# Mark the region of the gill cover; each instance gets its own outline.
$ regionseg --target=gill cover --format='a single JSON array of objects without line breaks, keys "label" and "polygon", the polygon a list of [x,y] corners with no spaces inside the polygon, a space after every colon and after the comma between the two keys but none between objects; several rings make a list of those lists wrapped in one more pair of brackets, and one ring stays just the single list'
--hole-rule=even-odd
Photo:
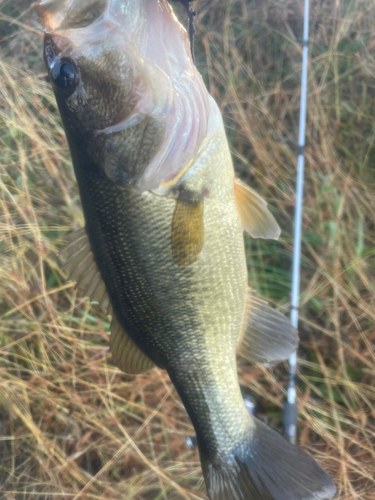
[{"label": "gill cover", "polygon": [[[85,65],[83,81],[68,103],[66,113],[74,113],[74,119],[81,129],[93,124],[97,125],[96,130],[83,130],[85,137],[91,137],[88,149],[93,150],[98,162],[110,179],[116,182],[120,180],[137,186],[142,190],[156,190],[162,182],[172,182],[179,173],[196,155],[207,132],[209,110],[207,90],[192,60],[187,34],[176,18],[167,0],[42,0],[38,5],[38,13],[49,39],[53,45],[57,57],[71,57],[77,64],[78,72],[83,72],[79,65]],[[97,64],[100,52],[108,66],[102,75],[116,73],[117,87],[111,98],[114,102],[121,96],[121,103],[112,117],[98,126],[99,120],[85,121],[84,116],[101,108],[97,105],[91,105],[90,99],[98,96],[109,99],[104,93],[104,89],[111,87],[101,80],[101,87],[92,91],[96,77],[87,70],[88,63]],[[132,154],[121,149],[126,138],[128,142],[133,130],[135,137]],[[147,127],[155,132],[143,134]],[[138,160],[138,151],[144,158],[143,162]],[[120,60],[121,65],[111,63]]]}]

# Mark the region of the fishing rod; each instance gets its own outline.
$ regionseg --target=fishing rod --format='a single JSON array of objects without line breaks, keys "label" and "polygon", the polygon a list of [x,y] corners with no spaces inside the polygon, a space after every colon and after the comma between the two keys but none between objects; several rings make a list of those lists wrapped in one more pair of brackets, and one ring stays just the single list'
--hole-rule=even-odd
[{"label": "fishing rod", "polygon": [[185,7],[188,18],[188,32],[192,59],[195,65],[194,43],[194,38],[196,31],[194,23],[196,13],[190,4],[194,2],[196,0],[172,0],[173,2],[180,3]]},{"label": "fishing rod", "polygon": [[[304,5],[304,23],[302,44],[303,50],[302,68],[301,89],[300,112],[298,150],[296,194],[295,219],[294,238],[293,265],[291,301],[291,323],[296,329],[298,326],[300,278],[301,243],[302,229],[303,193],[304,165],[305,130],[306,124],[307,85],[308,63],[309,12],[309,0],[305,0]],[[298,408],[296,402],[296,374],[297,356],[296,352],[289,357],[289,379],[287,397],[284,407],[283,423],[285,436],[290,443],[296,444],[297,432]]]}]

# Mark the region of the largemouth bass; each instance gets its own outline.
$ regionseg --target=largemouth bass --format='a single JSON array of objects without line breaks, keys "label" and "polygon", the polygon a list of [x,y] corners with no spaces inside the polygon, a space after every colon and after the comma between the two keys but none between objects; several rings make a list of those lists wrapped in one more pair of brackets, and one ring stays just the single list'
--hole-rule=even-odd
[{"label": "largemouth bass", "polygon": [[142,373],[155,365],[167,371],[182,400],[195,428],[208,495],[211,500],[288,500],[331,499],[336,491],[333,481],[308,455],[285,441],[275,432],[249,414],[244,405],[237,377],[236,360],[237,345],[254,363],[271,365],[287,358],[296,348],[299,336],[286,317],[273,310],[248,288],[243,236],[244,228],[254,237],[278,238],[279,229],[264,200],[235,177],[221,115],[215,101],[210,97],[192,60],[185,30],[178,22],[166,0],[45,0],[39,3],[38,12],[45,29],[44,56],[68,140],[85,217],[85,228],[71,235],[64,253],[66,271],[82,291],[112,316],[110,346],[115,363],[126,373]]}]

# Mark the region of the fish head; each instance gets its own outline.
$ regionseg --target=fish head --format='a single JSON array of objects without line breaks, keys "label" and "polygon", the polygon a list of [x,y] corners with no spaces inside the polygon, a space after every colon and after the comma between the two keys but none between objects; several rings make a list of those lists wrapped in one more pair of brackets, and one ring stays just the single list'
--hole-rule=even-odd
[{"label": "fish head", "polygon": [[137,186],[142,190],[155,190],[164,182],[171,182],[195,157],[207,132],[209,113],[208,94],[201,77],[192,60],[187,34],[176,18],[171,7],[166,0],[41,0],[36,8],[45,30],[44,57],[70,144],[76,139],[79,144],[111,180],[117,183],[123,182]]}]

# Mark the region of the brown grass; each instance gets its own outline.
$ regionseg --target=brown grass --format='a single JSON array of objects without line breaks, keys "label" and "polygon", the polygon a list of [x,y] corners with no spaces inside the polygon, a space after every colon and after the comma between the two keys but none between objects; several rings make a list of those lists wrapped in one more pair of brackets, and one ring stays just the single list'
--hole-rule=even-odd
[{"label": "brown grass", "polygon": [[[166,374],[158,369],[143,376],[126,377],[113,366],[108,351],[109,320],[77,295],[71,283],[65,283],[56,258],[64,233],[83,225],[79,199],[64,135],[40,58],[42,35],[28,2],[0,0],[0,453],[0,497],[7,499],[107,499],[162,500],[205,498],[198,455],[185,449],[184,438],[194,431]],[[301,308],[300,382],[299,386],[300,442],[336,479],[341,500],[375,500],[375,283],[375,180],[374,84],[375,68],[375,7],[371,0],[314,1],[311,10],[311,52],[309,86]],[[289,142],[297,138],[301,63],[301,49],[296,39],[301,33],[301,2],[266,0],[205,0],[199,6],[197,48],[197,62],[223,111],[237,171],[268,198],[284,231],[280,244],[247,240],[250,280],[263,296],[287,313],[289,304],[296,151]],[[270,372],[239,360],[240,378],[245,391],[255,395],[273,427],[279,426],[288,372],[283,364]]]}]

